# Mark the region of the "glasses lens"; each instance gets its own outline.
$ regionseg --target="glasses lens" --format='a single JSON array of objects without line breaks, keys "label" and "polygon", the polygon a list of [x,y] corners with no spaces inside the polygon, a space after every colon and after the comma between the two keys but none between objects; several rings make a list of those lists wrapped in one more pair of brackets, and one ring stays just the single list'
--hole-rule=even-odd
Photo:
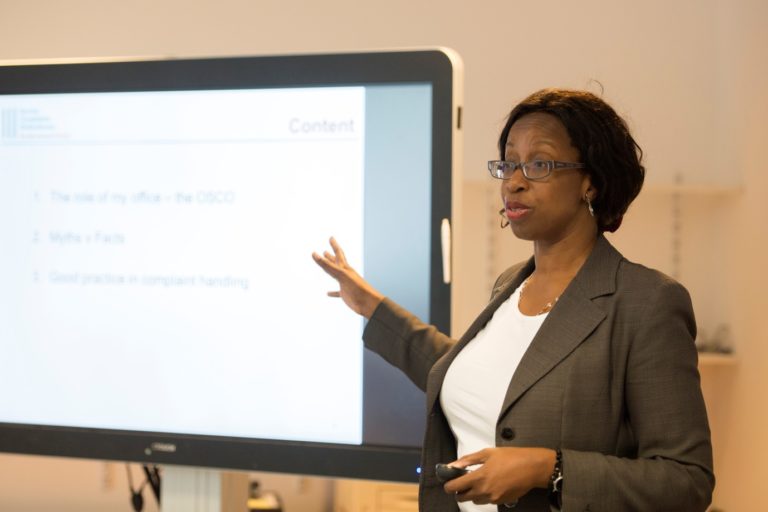
[{"label": "glasses lens", "polygon": [[550,170],[549,166],[549,162],[541,160],[534,160],[525,164],[525,168],[526,174],[529,179],[540,179],[545,177],[549,175]]},{"label": "glasses lens", "polygon": [[504,166],[502,161],[488,161],[488,168],[491,174],[494,178],[503,179],[504,177]]}]

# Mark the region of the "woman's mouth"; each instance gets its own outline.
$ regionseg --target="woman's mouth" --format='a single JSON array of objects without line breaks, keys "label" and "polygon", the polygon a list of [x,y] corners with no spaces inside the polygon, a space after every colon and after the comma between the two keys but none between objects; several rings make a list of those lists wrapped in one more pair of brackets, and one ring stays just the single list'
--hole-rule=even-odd
[{"label": "woman's mouth", "polygon": [[524,217],[530,212],[531,208],[524,204],[517,202],[511,202],[505,204],[505,214],[507,218],[511,221],[518,220]]}]

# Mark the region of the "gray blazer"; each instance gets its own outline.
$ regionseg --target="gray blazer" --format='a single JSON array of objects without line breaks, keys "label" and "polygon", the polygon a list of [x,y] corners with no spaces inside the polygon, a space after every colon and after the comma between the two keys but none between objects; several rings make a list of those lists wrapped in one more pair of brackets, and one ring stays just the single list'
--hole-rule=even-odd
[{"label": "gray blazer", "polygon": [[[561,296],[530,345],[511,379],[496,427],[496,445],[560,448],[563,454],[563,511],[621,512],[704,511],[710,502],[714,483],[710,434],[699,378],[694,342],[696,327],[688,292],[670,277],[627,260],[601,235],[588,259]],[[453,496],[445,494],[433,471],[436,463],[456,460],[456,443],[439,403],[439,394],[446,371],[458,352],[477,335],[498,308],[534,269],[533,259],[504,271],[495,284],[490,303],[458,341],[452,340],[387,299],[376,309],[363,334],[365,345],[405,372],[416,385],[426,391],[428,417],[423,447],[419,510],[423,512],[458,511]],[[545,490],[535,489],[520,499],[515,511],[549,511]]]}]

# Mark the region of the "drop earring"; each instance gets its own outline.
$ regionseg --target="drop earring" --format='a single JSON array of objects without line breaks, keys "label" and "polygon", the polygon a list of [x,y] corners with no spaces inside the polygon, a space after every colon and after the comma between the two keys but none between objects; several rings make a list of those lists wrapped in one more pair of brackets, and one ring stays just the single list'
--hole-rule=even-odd
[{"label": "drop earring", "polygon": [[510,223],[509,219],[505,216],[505,208],[500,209],[498,214],[502,216],[502,220],[500,222],[500,227],[503,229],[509,226],[511,224]]},{"label": "drop earring", "polygon": [[584,199],[588,207],[589,212],[592,217],[594,217],[594,212],[592,204],[590,199],[589,194],[585,194],[585,195]]}]

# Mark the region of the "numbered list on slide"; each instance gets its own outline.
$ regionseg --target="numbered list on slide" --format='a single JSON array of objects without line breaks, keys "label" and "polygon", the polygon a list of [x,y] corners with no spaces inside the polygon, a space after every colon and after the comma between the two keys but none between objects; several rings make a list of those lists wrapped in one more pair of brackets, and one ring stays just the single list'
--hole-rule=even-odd
[{"label": "numbered list on slide", "polygon": [[0,421],[347,443],[361,442],[362,374],[361,320],[324,293],[336,286],[312,261],[310,252],[325,250],[330,234],[342,241],[349,259],[362,271],[363,224],[364,88],[116,93],[5,96],[0,99],[0,234],[3,248],[0,254],[0,386],[19,391],[0,395]]}]

